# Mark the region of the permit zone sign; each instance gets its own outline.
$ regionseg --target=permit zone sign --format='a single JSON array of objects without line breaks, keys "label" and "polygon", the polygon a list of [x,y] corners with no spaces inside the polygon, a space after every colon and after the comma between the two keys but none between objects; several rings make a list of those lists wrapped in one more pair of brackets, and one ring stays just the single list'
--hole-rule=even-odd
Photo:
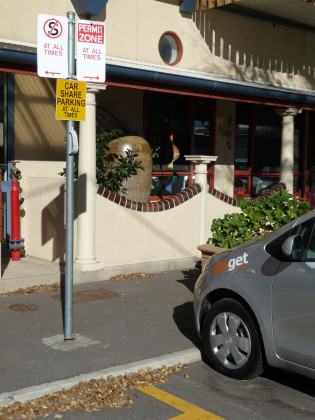
[{"label": "permit zone sign", "polygon": [[78,80],[94,82],[104,82],[105,80],[106,53],[105,48],[105,25],[103,22],[84,20],[78,20],[76,24],[76,37],[77,59],[77,78]]},{"label": "permit zone sign", "polygon": [[86,100],[86,82],[79,81],[73,80],[57,80],[56,93],[56,120],[62,120],[83,121],[85,120]]}]

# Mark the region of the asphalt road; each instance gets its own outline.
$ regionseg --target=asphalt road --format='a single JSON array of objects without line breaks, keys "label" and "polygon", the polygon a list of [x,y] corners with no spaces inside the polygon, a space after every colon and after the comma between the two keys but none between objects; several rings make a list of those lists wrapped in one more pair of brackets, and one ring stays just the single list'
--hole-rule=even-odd
[{"label": "asphalt road", "polygon": [[265,376],[248,381],[238,381],[227,378],[217,373],[201,362],[192,365],[188,368],[170,378],[166,384],[143,390],[146,392],[135,390],[129,393],[134,402],[131,408],[106,409],[96,413],[59,413],[62,417],[51,415],[49,419],[61,418],[67,420],[107,419],[112,420],[124,419],[133,420],[164,420],[186,414],[185,420],[217,420],[221,418],[229,420],[298,420],[315,418],[315,392],[314,381],[306,378],[275,370],[269,371]]}]

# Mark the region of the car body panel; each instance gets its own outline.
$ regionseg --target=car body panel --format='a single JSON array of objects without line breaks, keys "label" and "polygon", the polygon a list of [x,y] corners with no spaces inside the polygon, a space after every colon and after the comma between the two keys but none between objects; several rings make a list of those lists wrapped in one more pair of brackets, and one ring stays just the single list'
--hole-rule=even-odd
[{"label": "car body panel", "polygon": [[273,324],[275,340],[275,348],[278,355],[283,359],[291,361],[294,363],[302,364],[315,369],[315,280],[315,265],[309,266],[310,263],[298,262],[287,263],[283,262],[279,266],[272,287],[272,302]]}]

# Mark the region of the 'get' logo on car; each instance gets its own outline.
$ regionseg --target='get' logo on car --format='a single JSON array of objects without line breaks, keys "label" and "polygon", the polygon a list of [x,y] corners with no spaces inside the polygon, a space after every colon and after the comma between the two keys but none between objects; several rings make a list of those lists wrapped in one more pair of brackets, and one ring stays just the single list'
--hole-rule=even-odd
[{"label": "'get' logo on car", "polygon": [[236,269],[244,268],[248,263],[248,254],[244,251],[243,255],[236,257],[232,258],[227,261],[226,260],[219,263],[214,266],[213,273],[216,275],[220,274],[223,271],[233,271]]}]

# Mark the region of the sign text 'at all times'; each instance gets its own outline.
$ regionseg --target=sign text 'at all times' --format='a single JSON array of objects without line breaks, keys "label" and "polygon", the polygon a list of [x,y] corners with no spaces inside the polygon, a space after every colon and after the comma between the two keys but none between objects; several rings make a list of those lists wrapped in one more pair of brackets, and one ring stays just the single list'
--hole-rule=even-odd
[{"label": "sign text 'at all times'", "polygon": [[44,55],[52,56],[63,56],[64,54],[63,44],[49,43],[45,43],[44,46]]}]

